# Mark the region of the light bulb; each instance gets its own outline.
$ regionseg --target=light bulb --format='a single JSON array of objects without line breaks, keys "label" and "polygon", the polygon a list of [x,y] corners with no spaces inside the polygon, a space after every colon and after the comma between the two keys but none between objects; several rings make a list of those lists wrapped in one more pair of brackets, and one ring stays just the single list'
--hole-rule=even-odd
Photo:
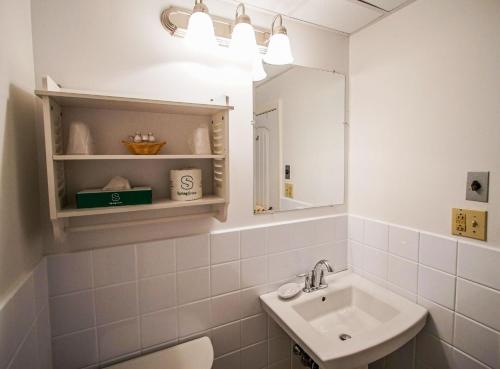
[{"label": "light bulb", "polygon": [[278,33],[271,36],[268,47],[267,52],[264,57],[264,62],[275,65],[282,65],[294,63],[293,62],[294,59],[291,52],[290,42],[288,36],[282,33]]},{"label": "light bulb", "polygon": [[255,33],[253,28],[251,24],[247,23],[238,23],[235,27],[233,31],[230,45],[230,49],[234,56],[244,59],[250,59],[254,54],[256,46],[256,42]]},{"label": "light bulb", "polygon": [[254,56],[252,68],[252,79],[255,83],[256,82],[263,80],[267,77],[267,74],[264,69],[261,54],[257,51],[256,51]]},{"label": "light bulb", "polygon": [[196,11],[190,15],[186,36],[187,41],[193,48],[206,50],[215,48],[217,45],[217,41],[215,37],[214,26],[211,18],[208,13],[200,11]]},{"label": "light bulb", "polygon": [[230,50],[235,58],[252,62],[254,57],[257,46],[255,34],[254,30],[251,24],[251,19],[246,13],[244,4],[240,3],[236,8],[235,21],[235,26],[232,35],[230,45]]},{"label": "light bulb", "polygon": [[[280,65],[291,64],[294,60],[292,55],[289,38],[288,38],[286,29],[282,23],[282,16],[279,14],[274,17],[271,28],[272,32],[271,38],[270,38],[266,55],[264,57],[264,61],[269,64]],[[275,23],[279,20],[279,24],[275,26]]]}]

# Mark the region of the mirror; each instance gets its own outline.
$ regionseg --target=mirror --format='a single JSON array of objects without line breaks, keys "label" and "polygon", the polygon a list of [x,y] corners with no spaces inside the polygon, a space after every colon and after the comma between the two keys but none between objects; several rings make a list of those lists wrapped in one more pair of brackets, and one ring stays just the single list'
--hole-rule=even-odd
[{"label": "mirror", "polygon": [[254,213],[256,214],[341,204],[344,202],[344,133],[345,111],[345,77],[338,73],[294,65],[274,66],[264,64],[268,76],[265,80],[254,83],[254,125],[253,129],[254,149]]}]

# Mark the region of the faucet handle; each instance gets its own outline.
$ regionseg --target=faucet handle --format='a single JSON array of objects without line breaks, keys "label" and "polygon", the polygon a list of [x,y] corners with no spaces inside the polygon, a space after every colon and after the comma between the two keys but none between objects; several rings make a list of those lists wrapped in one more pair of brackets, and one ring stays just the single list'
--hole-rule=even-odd
[{"label": "faucet handle", "polygon": [[304,286],[303,291],[306,292],[311,292],[312,288],[313,278],[313,273],[311,270],[310,272],[302,273],[297,275],[297,277],[304,277]]}]

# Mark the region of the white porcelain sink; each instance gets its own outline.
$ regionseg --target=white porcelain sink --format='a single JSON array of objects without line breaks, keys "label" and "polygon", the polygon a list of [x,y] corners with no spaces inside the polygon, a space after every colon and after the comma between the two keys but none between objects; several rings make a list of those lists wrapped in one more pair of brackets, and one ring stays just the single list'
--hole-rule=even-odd
[{"label": "white porcelain sink", "polygon": [[[298,344],[324,369],[351,369],[361,367],[379,359],[394,351],[412,339],[424,326],[427,313],[426,309],[399,296],[347,270],[327,277],[328,287],[311,293],[302,293],[290,300],[283,300],[274,292],[260,296],[265,310],[287,333]],[[341,335],[347,335],[351,338],[342,341]]]}]

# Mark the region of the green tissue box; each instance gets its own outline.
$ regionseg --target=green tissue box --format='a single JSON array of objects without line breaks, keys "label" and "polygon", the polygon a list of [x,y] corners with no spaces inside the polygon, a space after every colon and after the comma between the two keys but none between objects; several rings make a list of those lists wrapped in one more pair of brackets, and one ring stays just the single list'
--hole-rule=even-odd
[{"label": "green tissue box", "polygon": [[148,204],[152,204],[152,189],[149,187],[135,187],[129,190],[107,191],[99,189],[91,189],[77,192],[76,199],[77,208],[85,208],[108,207],[133,205]]}]

